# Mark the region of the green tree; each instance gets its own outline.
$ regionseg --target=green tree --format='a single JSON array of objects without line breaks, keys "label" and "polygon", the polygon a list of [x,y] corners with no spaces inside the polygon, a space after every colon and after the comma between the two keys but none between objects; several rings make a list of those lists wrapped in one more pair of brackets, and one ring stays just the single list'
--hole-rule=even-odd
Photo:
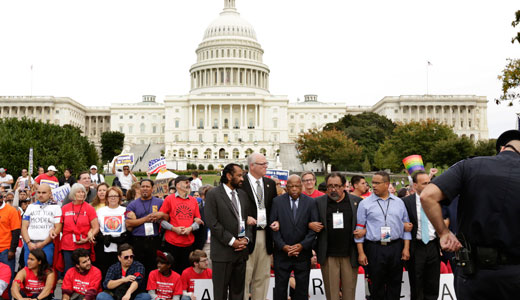
[{"label": "green tree", "polygon": [[448,167],[463,159],[467,158],[473,155],[475,150],[475,145],[469,138],[465,137],[457,137],[439,141],[433,146],[432,151],[431,158],[435,165],[446,167]]},{"label": "green tree", "polygon": [[[513,106],[513,101],[520,98],[520,94],[519,90],[520,84],[520,59],[514,59],[508,58],[506,65],[502,72],[502,74],[498,76],[498,79],[502,81],[502,87],[501,89],[502,93],[498,99],[495,99],[496,104],[500,104],[503,100],[509,102],[509,106]],[[515,12],[515,20],[511,23],[514,28],[520,24],[520,10]],[[516,36],[513,37],[511,42],[514,44],[515,41],[520,43],[520,32],[518,32]]]},{"label": "green tree", "polygon": [[334,129],[321,131],[314,129],[300,135],[296,141],[296,147],[300,154],[298,156],[303,163],[312,162],[321,162],[324,166],[324,170],[327,170],[329,165],[333,165],[337,169],[342,169],[352,165],[360,161],[362,149],[356,142],[349,138],[341,131]]},{"label": "green tree", "polygon": [[371,171],[371,166],[370,162],[367,155],[366,157],[365,155],[365,159],[362,164],[362,170],[363,172],[367,172]]},{"label": "green tree", "polygon": [[103,162],[112,161],[113,158],[121,153],[123,149],[125,136],[124,133],[116,131],[108,131],[102,133],[101,138],[101,150],[102,158]]},{"label": "green tree", "polygon": [[496,154],[496,139],[490,139],[488,140],[481,140],[476,143],[475,148],[474,155],[477,156],[491,156]]},{"label": "green tree", "polygon": [[374,161],[374,154],[384,141],[386,137],[390,135],[396,126],[391,120],[384,116],[370,112],[366,112],[358,115],[346,115],[336,122],[325,125],[324,130],[328,130],[335,129],[343,131],[348,137],[354,140],[357,144],[363,148],[363,156],[368,158],[371,165]]},{"label": "green tree", "polygon": [[76,173],[85,170],[92,164],[99,164],[99,160],[97,152],[94,145],[89,142],[87,138],[81,135],[81,130],[72,126],[60,126],[24,118],[20,120],[12,118],[10,119],[0,119],[0,148],[3,149],[0,159],[0,166],[6,168],[15,178],[20,175],[21,169],[28,167],[28,161],[29,149],[33,147],[33,158],[34,166],[44,166],[55,165],[61,172],[66,168],[71,168]]}]

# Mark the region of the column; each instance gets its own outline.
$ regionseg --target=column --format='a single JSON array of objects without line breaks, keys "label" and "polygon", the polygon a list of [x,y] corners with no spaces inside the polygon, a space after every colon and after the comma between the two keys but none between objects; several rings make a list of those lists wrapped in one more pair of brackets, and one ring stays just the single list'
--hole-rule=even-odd
[{"label": "column", "polygon": [[204,128],[207,128],[208,124],[208,104],[206,104],[205,107],[205,112],[204,110],[205,115],[204,124]]},{"label": "column", "polygon": [[87,129],[88,134],[86,135],[91,136],[92,134],[92,117],[89,116],[88,119],[88,131]]},{"label": "column", "polygon": [[[230,130],[231,129],[234,127],[233,118],[233,108],[231,103],[229,106],[230,113],[229,111],[229,120],[228,124]],[[231,141],[231,138],[230,139]]]},{"label": "column", "polygon": [[189,108],[188,121],[188,129],[191,128],[192,122],[192,106],[193,105],[189,104]]},{"label": "column", "polygon": [[255,127],[258,127],[258,117],[257,115],[258,111],[257,106],[259,106],[255,104],[254,119],[254,123],[253,123]]},{"label": "column", "polygon": [[262,128],[263,128],[263,112],[264,108],[263,105],[259,105],[259,111],[260,109],[259,118],[259,127]]},{"label": "column", "polygon": [[195,108],[194,117],[195,128],[198,128],[198,124],[199,126],[198,122],[197,111],[198,108],[196,104],[194,104],[194,110]]},{"label": "column", "polygon": [[408,105],[408,122],[411,122],[411,117],[412,119],[411,112],[411,107],[412,109],[411,105]]},{"label": "column", "polygon": [[219,104],[219,129],[222,129],[223,127],[222,112],[222,104]]},{"label": "column", "polygon": [[240,111],[239,126],[241,129],[243,126],[243,104],[240,104]]}]

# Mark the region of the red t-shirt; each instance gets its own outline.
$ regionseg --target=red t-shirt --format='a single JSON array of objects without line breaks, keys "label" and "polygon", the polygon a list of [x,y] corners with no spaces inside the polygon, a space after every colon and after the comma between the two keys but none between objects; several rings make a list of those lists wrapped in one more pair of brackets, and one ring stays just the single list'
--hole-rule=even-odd
[{"label": "red t-shirt", "polygon": [[188,267],[183,271],[181,276],[182,286],[182,290],[186,290],[188,292],[194,292],[194,280],[197,279],[212,279],[212,270],[208,268],[199,274],[195,272],[194,267]]},{"label": "red t-shirt", "polygon": [[43,290],[45,287],[46,282],[44,281],[40,281],[35,273],[27,267],[24,268],[24,269],[26,273],[26,276],[22,286],[21,287],[22,291],[29,297],[33,296],[35,294],[40,294]]},{"label": "red t-shirt", "polygon": [[324,193],[316,189],[315,189],[313,193],[309,195],[310,194],[308,194],[304,191],[302,192],[306,195],[311,197],[312,198],[316,198],[321,196],[325,194]]},{"label": "red t-shirt", "polygon": [[92,206],[85,202],[80,205],[74,205],[72,202],[62,207],[61,223],[63,223],[63,235],[61,241],[61,246],[62,250],[67,250],[72,251],[78,248],[90,249],[90,243],[76,244],[74,241],[73,235],[75,235],[75,241],[79,241],[82,239],[86,238],[91,227],[91,221],[97,218],[96,211]]},{"label": "red t-shirt", "polygon": [[57,178],[54,176],[49,176],[45,173],[38,175],[35,179],[35,180],[39,185],[41,181],[42,180],[46,180],[50,181],[59,182]]},{"label": "red t-shirt", "polygon": [[84,274],[79,273],[77,268],[75,267],[68,270],[63,280],[62,289],[63,291],[77,293],[82,295],[86,295],[89,290],[96,290],[98,293],[102,291],[101,286],[102,275],[100,270],[94,266],[92,266],[88,273]]},{"label": "red t-shirt", "polygon": [[172,299],[176,295],[182,295],[183,288],[182,290],[181,276],[177,273],[172,270],[170,276],[167,277],[163,275],[156,269],[150,272],[147,284],[147,290],[154,290],[158,298],[163,299]]},{"label": "red t-shirt", "polygon": [[[167,197],[164,201],[159,211],[169,214],[170,218],[169,222],[175,227],[188,227],[192,225],[194,221],[194,218],[201,218],[197,200],[191,196],[188,196],[188,200],[178,197],[174,194]],[[172,231],[168,230],[165,234],[165,240],[172,245],[180,247],[186,247],[192,245],[195,239],[192,231],[189,235],[179,235]]]}]

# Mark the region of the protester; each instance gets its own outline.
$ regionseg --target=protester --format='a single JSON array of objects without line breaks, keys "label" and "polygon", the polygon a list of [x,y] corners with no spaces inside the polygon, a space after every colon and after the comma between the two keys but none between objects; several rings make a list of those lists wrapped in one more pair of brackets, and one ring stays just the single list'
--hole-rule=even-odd
[{"label": "protester", "polygon": [[309,171],[304,171],[301,176],[304,187],[303,194],[304,194],[311,197],[312,198],[316,198],[321,196],[325,194],[319,191],[320,190],[315,189],[316,183],[316,177],[314,173],[315,172]]},{"label": "protester", "polygon": [[395,197],[396,193],[396,189],[395,186],[391,183],[390,182],[388,190],[390,194],[394,195]]},{"label": "protester", "polygon": [[4,293],[7,289],[11,281],[11,268],[7,265],[3,263],[0,263],[0,295],[4,294]]},{"label": "protester", "polygon": [[198,204],[196,199],[189,195],[190,189],[190,181],[188,177],[182,175],[175,178],[174,183],[177,191],[174,195],[170,195],[164,200],[163,204],[158,212],[154,213],[154,218],[170,221],[165,225],[172,225],[166,227],[165,240],[166,242],[164,248],[166,252],[170,253],[176,258],[176,262],[172,269],[179,274],[190,265],[189,260],[189,255],[193,249],[193,244],[195,240],[193,231],[198,230],[199,226],[202,222]]},{"label": "protester", "polygon": [[19,213],[16,209],[4,201],[4,196],[0,194],[0,262],[8,265],[11,269],[11,279],[14,278],[15,272],[15,257],[16,249],[19,244],[21,220]]},{"label": "protester", "polygon": [[26,210],[31,201],[28,197],[28,191],[26,190],[19,190],[18,193],[18,205],[22,210],[24,214]]},{"label": "protester", "polygon": [[359,238],[355,238],[358,250],[358,261],[361,265],[366,266],[371,282],[371,300],[399,300],[401,295],[402,261],[410,260],[409,248],[411,236],[410,232],[405,232],[404,223],[410,221],[403,201],[395,196],[391,195],[387,190],[391,180],[387,172],[379,171],[373,175],[372,182],[374,189],[374,193],[359,203],[357,214],[357,229],[367,229],[366,236]]},{"label": "protester", "polygon": [[[102,272],[102,274],[106,274],[108,267],[117,262],[117,246],[126,243],[128,238],[128,233],[126,232],[125,217],[126,208],[121,206],[122,198],[122,191],[117,187],[110,187],[107,192],[108,205],[101,208],[97,211],[97,215],[100,226],[100,239],[96,238],[96,245],[95,249],[96,253],[96,260],[95,264]],[[107,184],[103,183],[98,186],[98,190]]]},{"label": "protester", "polygon": [[98,170],[96,165],[92,165],[90,168],[90,177],[92,185],[93,188],[97,189],[98,185],[105,182],[104,176],[102,174],[98,173]]},{"label": "protester", "polygon": [[16,190],[20,189],[25,189],[32,190],[33,184],[34,184],[34,180],[30,175],[29,177],[28,171],[25,167],[21,172],[21,176],[18,177],[14,187],[13,189]]},{"label": "protester", "polygon": [[108,184],[107,184],[103,182],[103,183],[97,185],[96,191],[97,189],[96,195],[92,202],[90,203],[95,209],[97,211],[101,208],[106,206],[107,204],[107,191],[109,188]]},{"label": "protester", "polygon": [[199,177],[199,173],[197,171],[193,171],[191,174],[190,185],[191,193],[192,197],[194,192],[199,191],[199,190],[202,185],[202,181]]},{"label": "protester", "polygon": [[76,183],[76,180],[73,175],[72,177],[72,173],[71,169],[67,169],[69,168],[65,169],[62,177],[60,177],[59,181],[59,185],[62,186],[66,184],[68,184],[71,186]]},{"label": "protester", "polygon": [[130,169],[131,168],[127,165],[123,166],[123,172],[117,171],[116,173],[115,162],[112,168],[112,172],[118,179],[121,185],[121,189],[122,189],[124,195],[126,195],[126,192],[131,188],[132,184],[136,182],[138,180],[137,179]]},{"label": "protester", "polygon": [[80,248],[73,251],[71,257],[75,266],[67,271],[65,275],[61,289],[62,289],[62,300],[70,300],[68,299],[77,300],[91,300],[95,299],[97,294],[101,291],[101,285],[102,275],[100,270],[91,264],[90,253],[86,249]]},{"label": "protester", "polygon": [[165,252],[157,251],[157,269],[150,272],[147,284],[148,293],[152,300],[158,300],[167,299],[180,300],[181,295],[183,294],[181,278],[179,274],[173,271],[174,262],[174,258],[171,253]]},{"label": "protester", "polygon": [[406,188],[401,188],[397,193],[397,197],[403,199],[405,197],[409,196],[410,194],[409,190]]},{"label": "protester", "polygon": [[29,252],[36,249],[42,249],[46,255],[46,259],[51,266],[53,263],[54,245],[53,240],[60,234],[62,227],[61,221],[62,211],[58,205],[52,205],[51,202],[52,193],[49,185],[43,184],[38,187],[37,194],[37,201],[29,205],[23,216],[21,227],[21,234],[24,241],[24,262],[27,263]]},{"label": "protester", "polygon": [[319,217],[315,207],[315,201],[309,196],[302,194],[302,182],[300,176],[292,174],[287,180],[288,194],[279,196],[274,199],[270,215],[270,222],[279,222],[279,231],[273,232],[274,250],[273,254],[274,260],[275,282],[274,295],[274,299],[287,299],[287,287],[289,283],[291,272],[294,272],[297,287],[294,297],[290,299],[301,300],[308,300],[308,288],[310,272],[310,260],[312,256],[312,246],[315,239],[316,233],[307,227],[309,223],[318,221]]},{"label": "protester", "polygon": [[63,206],[62,209],[62,213],[63,233],[61,241],[61,248],[65,265],[65,272],[73,266],[72,256],[72,252],[79,248],[90,250],[95,239],[94,238],[99,231],[99,225],[95,210],[92,206],[85,202],[86,192],[85,188],[80,182],[73,185],[69,194],[69,198],[72,202]]},{"label": "protester", "polygon": [[37,189],[38,185],[45,183],[46,184],[50,185],[52,189],[57,187],[59,186],[59,182],[57,178],[55,177],[55,173],[58,171],[55,166],[51,165],[48,168],[46,173],[39,174],[35,179],[35,189]]},{"label": "protester", "polygon": [[156,252],[160,247],[161,242],[160,227],[160,219],[153,215],[160,210],[163,203],[162,199],[152,196],[154,182],[148,178],[141,181],[141,197],[131,202],[126,209],[127,214],[125,221],[126,229],[132,232],[133,240],[133,244],[135,248],[136,259],[142,263],[146,269],[148,273],[155,268],[156,261]]},{"label": "protester", "polygon": [[12,175],[6,173],[6,171],[4,168],[0,168],[0,185],[6,189],[11,189],[12,185],[14,182]]},{"label": "protester", "polygon": [[[205,209],[207,193],[214,187],[208,183],[200,188],[200,192],[202,200],[199,205],[201,216],[203,223],[195,234],[195,249],[199,249],[205,251],[209,259],[210,253],[210,245],[209,232],[210,230],[206,222]],[[208,268],[211,268],[211,260],[209,260]]]},{"label": "protester", "polygon": [[189,259],[192,266],[187,268],[182,272],[181,278],[182,284],[182,300],[195,300],[194,291],[194,280],[199,279],[212,279],[212,270],[208,267],[209,263],[209,259],[207,255],[204,251],[200,250],[195,250],[190,253]]},{"label": "protester", "polygon": [[118,247],[118,262],[109,267],[105,278],[103,282],[104,291],[97,296],[96,300],[111,300],[118,299],[127,300],[131,299],[138,300],[151,300],[150,294],[146,293],[144,274],[145,274],[145,267],[139,262],[134,260],[134,248],[128,244],[123,244]]},{"label": "protester", "polygon": [[140,182],[136,182],[132,184],[130,189],[126,192],[126,196],[123,192],[123,194],[125,197],[125,201],[123,205],[124,206],[126,207],[132,201],[141,197],[140,188]]},{"label": "protester", "polygon": [[53,291],[55,279],[55,274],[52,269],[46,258],[45,252],[40,249],[34,249],[29,252],[27,262],[27,266],[17,273],[12,285],[11,290],[12,297],[17,300],[34,299],[43,300],[41,299],[49,300],[53,300]]}]

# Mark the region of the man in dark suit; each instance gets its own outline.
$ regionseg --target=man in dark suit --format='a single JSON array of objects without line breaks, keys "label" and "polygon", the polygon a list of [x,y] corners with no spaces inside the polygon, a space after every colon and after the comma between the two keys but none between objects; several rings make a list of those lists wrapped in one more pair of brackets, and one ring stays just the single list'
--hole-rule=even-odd
[{"label": "man in dark suit", "polygon": [[273,232],[274,248],[274,265],[275,277],[274,300],[287,300],[288,281],[293,270],[296,283],[295,294],[291,299],[300,300],[307,300],[310,270],[310,262],[312,255],[312,247],[316,234],[314,231],[309,228],[309,223],[319,220],[314,200],[308,196],[302,194],[302,183],[301,178],[297,175],[291,175],[287,182],[288,193],[277,197],[273,200],[273,204],[270,216],[270,222],[279,222],[279,230]]},{"label": "man in dark suit", "polygon": [[438,297],[440,274],[440,253],[439,242],[435,235],[435,229],[426,216],[420,202],[420,194],[430,182],[430,177],[425,171],[417,171],[412,176],[414,189],[417,193],[403,198],[410,220],[413,225],[412,232],[412,238],[410,250],[409,272],[409,276],[411,291],[411,300],[422,300],[437,299]]},{"label": "man in dark suit", "polygon": [[212,282],[213,282],[214,299],[219,300],[231,299],[232,300],[243,300],[244,296],[244,286],[246,263],[248,256],[247,246],[248,242],[251,238],[251,233],[250,226],[246,225],[247,215],[247,197],[243,191],[238,189],[243,183],[243,170],[236,164],[228,164],[222,172],[221,185],[209,191],[206,196],[205,212],[206,224],[210,229],[211,233],[211,255],[213,270]]},{"label": "man in dark suit", "polygon": [[276,189],[276,184],[272,179],[264,177],[268,166],[265,156],[259,153],[253,153],[248,158],[249,173],[244,178],[244,183],[241,188],[247,194],[248,208],[248,225],[252,226],[252,239],[248,246],[249,254],[249,258],[247,262],[246,273],[244,300],[249,299],[249,292],[251,295],[251,299],[266,299],[269,285],[270,271],[270,256],[273,252],[272,232],[267,222],[270,214],[273,199],[277,196]]},{"label": "man in dark suit", "polygon": [[330,300],[340,300],[340,287],[343,300],[354,300],[359,265],[357,260],[358,256],[357,248],[354,242],[353,232],[358,234],[361,230],[354,231],[357,221],[357,207],[362,198],[353,195],[349,195],[346,189],[346,180],[345,176],[339,173],[331,173],[326,176],[325,180],[327,187],[326,195],[319,197],[315,199],[319,214],[320,221],[311,223],[309,227],[318,233],[317,254],[321,269],[325,288],[326,298]]}]

